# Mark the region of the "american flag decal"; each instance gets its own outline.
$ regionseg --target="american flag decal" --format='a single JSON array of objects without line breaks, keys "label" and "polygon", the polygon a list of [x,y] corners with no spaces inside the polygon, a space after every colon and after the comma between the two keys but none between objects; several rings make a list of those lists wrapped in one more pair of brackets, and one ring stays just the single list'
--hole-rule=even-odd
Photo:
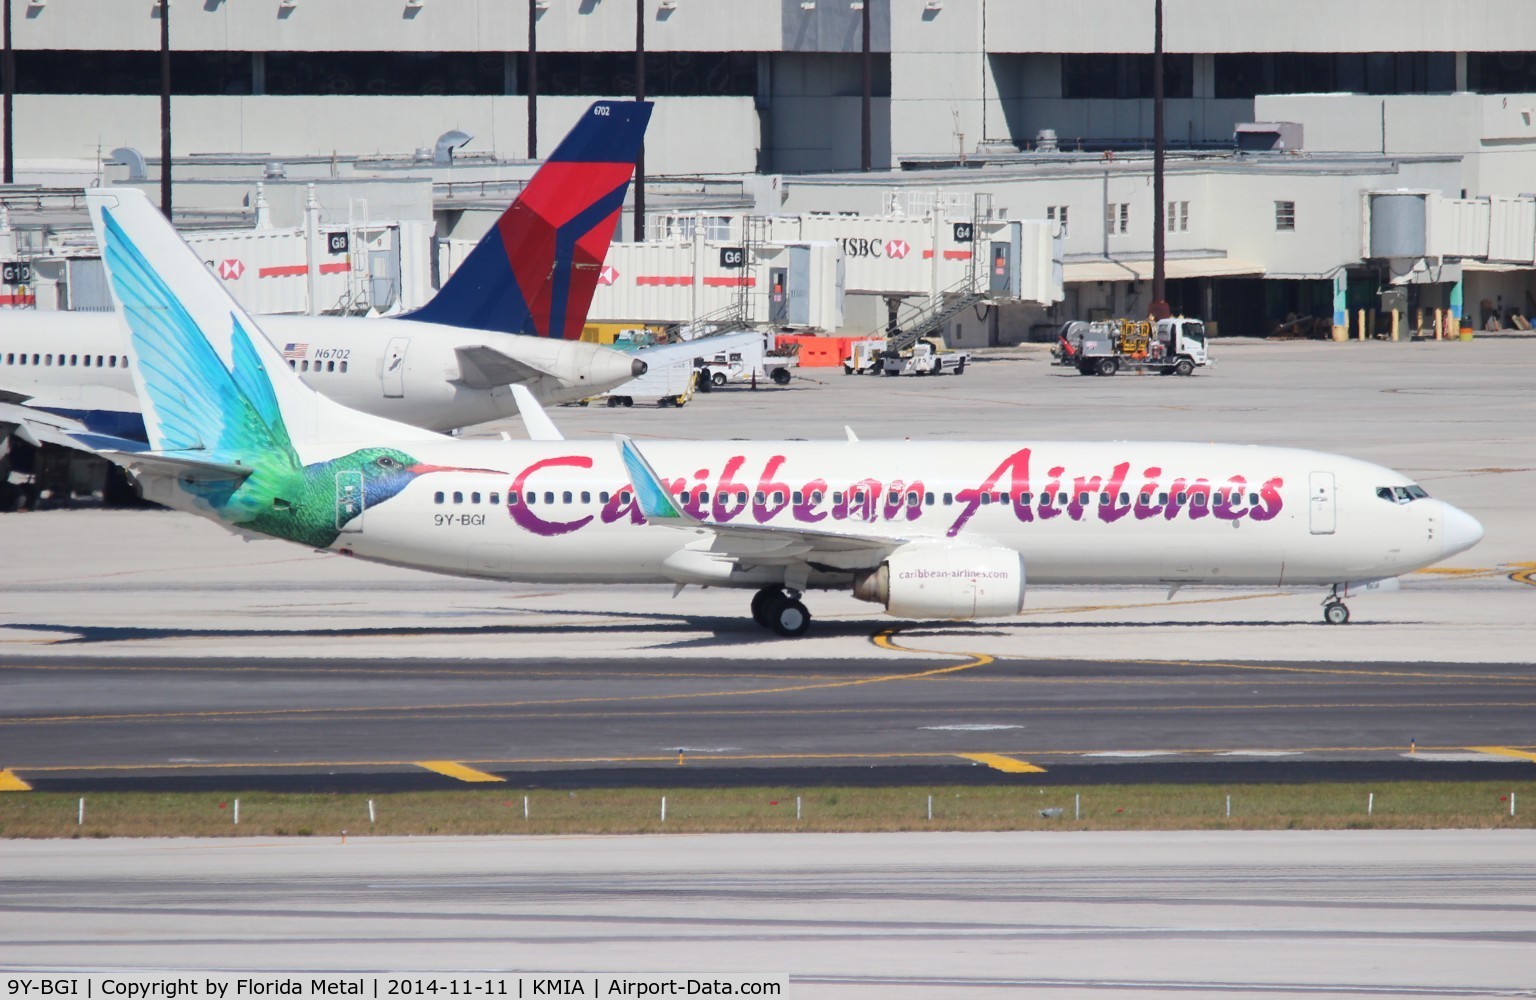
[{"label": "american flag decal", "polygon": [[285,359],[301,359],[306,357],[308,348],[307,343],[288,343],[282,349],[281,356]]}]

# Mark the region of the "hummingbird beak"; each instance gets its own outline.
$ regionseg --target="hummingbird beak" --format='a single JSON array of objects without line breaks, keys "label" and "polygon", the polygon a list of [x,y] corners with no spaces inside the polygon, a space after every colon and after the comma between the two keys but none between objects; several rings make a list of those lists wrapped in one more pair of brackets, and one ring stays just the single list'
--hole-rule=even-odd
[{"label": "hummingbird beak", "polygon": [[445,472],[469,473],[495,475],[507,475],[503,471],[490,469],[442,466],[424,463],[418,463],[407,467],[407,471],[415,475],[421,475],[430,473]]}]

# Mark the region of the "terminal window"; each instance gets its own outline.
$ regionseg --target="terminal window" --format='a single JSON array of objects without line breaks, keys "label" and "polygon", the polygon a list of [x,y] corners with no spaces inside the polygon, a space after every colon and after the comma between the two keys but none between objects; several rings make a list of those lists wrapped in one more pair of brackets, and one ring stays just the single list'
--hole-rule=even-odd
[{"label": "terminal window", "polygon": [[1275,223],[1277,231],[1294,231],[1296,228],[1295,201],[1275,201]]}]

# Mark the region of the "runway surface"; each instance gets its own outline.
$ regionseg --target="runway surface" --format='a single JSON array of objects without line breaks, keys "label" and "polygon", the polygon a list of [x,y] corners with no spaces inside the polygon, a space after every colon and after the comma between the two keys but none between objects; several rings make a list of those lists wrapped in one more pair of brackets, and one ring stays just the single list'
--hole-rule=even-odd
[{"label": "runway surface", "polygon": [[[971,657],[900,660],[907,642],[921,649],[921,630],[880,632],[875,643],[893,654],[887,660],[734,660],[717,664],[653,658],[501,663],[419,659],[383,661],[116,658],[60,658],[41,663],[0,662],[7,697],[0,732],[7,767],[38,788],[230,787],[374,789],[453,786],[457,781],[419,763],[447,760],[521,784],[555,787],[642,783],[871,784],[996,781],[1237,780],[1315,777],[1523,777],[1534,761],[1529,720],[1536,714],[1536,678],[1521,664],[1355,664],[1159,661],[1041,661]],[[992,755],[1040,769],[1011,771],[977,763],[975,755]]]},{"label": "runway surface", "polygon": [[790,976],[789,998],[1218,996],[1225,997],[1470,997],[1528,995],[1536,985],[1535,832],[1349,832],[1330,833],[769,835],[440,839],[0,842],[0,966],[7,970],[122,969],[758,973]]}]

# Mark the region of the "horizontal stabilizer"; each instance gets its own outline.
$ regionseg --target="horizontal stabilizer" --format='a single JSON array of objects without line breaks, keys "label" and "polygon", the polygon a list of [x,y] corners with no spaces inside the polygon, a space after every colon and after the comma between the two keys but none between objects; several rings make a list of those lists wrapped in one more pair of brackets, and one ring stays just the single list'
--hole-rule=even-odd
[{"label": "horizontal stabilizer", "polygon": [[549,373],[489,347],[480,345],[455,348],[460,368],[460,376],[456,381],[468,388],[482,390],[528,382]]},{"label": "horizontal stabilizer", "polygon": [[534,441],[563,441],[564,437],[539,403],[531,391],[522,385],[512,385],[511,391],[530,439]]}]

